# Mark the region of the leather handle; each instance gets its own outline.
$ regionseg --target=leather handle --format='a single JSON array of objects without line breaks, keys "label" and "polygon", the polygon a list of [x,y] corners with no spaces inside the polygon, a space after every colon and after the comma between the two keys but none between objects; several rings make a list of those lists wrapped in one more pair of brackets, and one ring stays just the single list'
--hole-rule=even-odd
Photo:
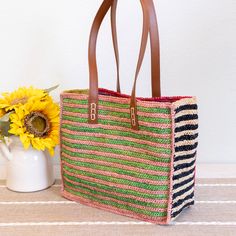
[{"label": "leather handle", "polygon": [[105,16],[113,3],[113,0],[104,0],[97,13],[93,22],[90,34],[89,45],[88,60],[89,58],[89,91],[88,106],[89,104],[88,111],[89,114],[88,121],[91,124],[97,124],[98,122],[98,74],[97,67],[96,52],[96,48],[98,33],[102,22]]},{"label": "leather handle", "polygon": [[[153,15],[155,16],[153,20],[155,25],[154,28],[155,32],[153,33],[152,31],[152,34],[154,34],[155,39],[152,37],[150,37],[151,53],[151,59],[152,75],[151,79],[152,83],[152,97],[160,97],[161,95],[160,73],[160,51],[159,40],[158,25],[156,19],[156,14],[154,9]],[[118,46],[117,33],[116,20],[117,0],[114,0],[114,1],[111,8],[111,24],[112,34],[113,46],[115,54],[116,63],[117,75],[117,82],[116,89],[117,87],[117,92],[121,92],[120,83],[120,79],[119,58],[119,53]],[[155,8],[153,4],[153,9]]]},{"label": "leather handle", "polygon": [[[140,129],[139,128],[137,112],[136,97],[136,85],[138,77],[139,72],[141,67],[145,52],[147,43],[148,35],[148,34],[150,30],[151,49],[152,63],[157,61],[158,65],[157,67],[153,67],[153,63],[152,66],[152,73],[154,73],[154,82],[152,79],[152,88],[154,88],[154,95],[155,93],[159,96],[157,97],[161,96],[160,79],[160,63],[159,42],[159,38],[157,25],[157,21],[154,4],[152,0],[146,0],[146,3],[144,11],[144,13],[146,9],[147,14],[144,14],[144,19],[143,31],[140,51],[139,58],[137,65],[137,69],[136,70],[134,83],[132,91],[130,107],[131,123],[132,128],[136,130]],[[148,25],[147,26],[144,24],[148,23]],[[146,19],[145,21],[145,17],[149,17]]]},{"label": "leather handle", "polygon": [[[98,121],[98,77],[96,55],[96,47],[98,32],[100,28],[102,22],[105,16],[110,8],[114,2],[114,0],[104,0],[94,20],[91,31],[90,35],[89,46],[89,61],[90,79],[89,102],[89,123],[96,124]],[[140,0],[142,6],[143,12],[143,29],[141,46],[138,60],[133,89],[132,91],[130,107],[131,123],[132,128],[138,130],[138,125],[136,101],[136,84],[139,72],[141,67],[145,52],[146,48],[149,30],[150,30],[150,36],[151,40],[155,39],[155,36],[158,40],[158,32],[155,28],[156,18],[154,6],[152,0]],[[159,54],[154,53],[153,58]],[[161,82],[160,81],[156,81],[157,84]],[[157,33],[155,35],[155,29]]]},{"label": "leather handle", "polygon": [[117,92],[119,93],[121,92],[120,83],[120,76],[119,55],[117,34],[116,21],[117,4],[117,0],[114,0],[111,9],[111,25],[112,35],[113,45],[115,56],[116,61],[117,79],[117,86],[116,84]]},{"label": "leather handle", "polygon": [[136,94],[136,85],[138,77],[141,67],[146,49],[148,39],[149,29],[149,20],[148,7],[147,9],[148,3],[152,0],[148,0],[144,1],[141,1],[141,2],[143,9],[143,29],[141,43],[140,49],[139,56],[136,69],[134,82],[131,96],[130,105],[130,109],[131,127],[135,130],[139,130],[138,117],[137,113]]}]

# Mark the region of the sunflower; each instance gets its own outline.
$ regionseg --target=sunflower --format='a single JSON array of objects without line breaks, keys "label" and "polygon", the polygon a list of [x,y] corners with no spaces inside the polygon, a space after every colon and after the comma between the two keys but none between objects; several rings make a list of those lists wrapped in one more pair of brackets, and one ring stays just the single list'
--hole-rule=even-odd
[{"label": "sunflower", "polygon": [[47,98],[48,94],[43,90],[38,89],[34,88],[32,86],[28,88],[24,87],[21,87],[13,92],[11,93],[4,93],[3,92],[2,97],[0,100],[0,109],[5,109],[5,111],[9,111],[14,110],[20,106],[25,104],[33,99],[38,99],[38,100]]},{"label": "sunflower", "polygon": [[6,113],[4,109],[0,109],[0,118],[4,116]]},{"label": "sunflower", "polygon": [[51,155],[54,155],[54,150],[55,146],[59,143],[59,106],[53,102],[52,97],[48,96],[47,100],[42,101],[38,100],[33,100],[29,102],[22,106],[15,108],[15,113],[11,114],[10,118],[11,122],[9,133],[20,137],[21,142],[22,142],[25,149],[28,149],[30,145],[38,150],[43,150],[48,149]]}]

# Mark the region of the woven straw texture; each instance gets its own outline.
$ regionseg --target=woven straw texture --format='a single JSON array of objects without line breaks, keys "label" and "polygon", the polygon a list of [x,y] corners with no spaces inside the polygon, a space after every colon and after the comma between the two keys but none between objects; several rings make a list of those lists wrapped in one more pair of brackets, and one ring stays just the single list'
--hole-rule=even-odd
[{"label": "woven straw texture", "polygon": [[[183,208],[193,203],[193,185],[194,171],[195,155],[191,159],[188,155],[195,152],[196,147],[190,151],[186,145],[192,145],[192,132],[196,134],[197,124],[197,119],[192,120],[188,117],[180,118],[179,111],[186,115],[196,114],[190,108],[180,111],[182,106],[195,104],[195,98],[164,98],[157,101],[137,99],[139,125],[140,131],[131,130],[129,109],[130,98],[118,96],[114,93],[104,90],[99,96],[99,122],[95,125],[88,124],[88,95],[77,91],[66,92],[61,95],[61,156],[63,187],[62,193],[64,197],[81,202],[81,203],[146,221],[161,224],[166,224],[173,218],[177,217]],[[192,173],[187,173],[191,169]],[[179,142],[175,141],[179,138]]]},{"label": "woven straw texture", "polygon": [[174,139],[175,146],[174,153],[174,171],[173,175],[172,198],[172,219],[174,219],[181,213],[183,209],[189,206],[194,204],[194,191],[195,175],[196,151],[198,144],[197,140],[198,136],[198,122],[197,105],[195,99],[188,99],[187,101],[184,99],[174,103],[175,108],[174,113],[175,111],[174,121],[175,127],[173,131],[175,132]]}]

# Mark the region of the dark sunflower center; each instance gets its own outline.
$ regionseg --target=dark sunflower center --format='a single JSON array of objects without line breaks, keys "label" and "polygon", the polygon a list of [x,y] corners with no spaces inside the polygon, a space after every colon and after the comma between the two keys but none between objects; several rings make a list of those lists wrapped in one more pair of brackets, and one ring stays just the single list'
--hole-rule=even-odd
[{"label": "dark sunflower center", "polygon": [[40,112],[35,111],[33,112],[32,112],[25,117],[24,123],[28,132],[32,134],[36,137],[45,137],[47,136],[49,131],[50,131],[50,123],[48,119],[44,114]]}]

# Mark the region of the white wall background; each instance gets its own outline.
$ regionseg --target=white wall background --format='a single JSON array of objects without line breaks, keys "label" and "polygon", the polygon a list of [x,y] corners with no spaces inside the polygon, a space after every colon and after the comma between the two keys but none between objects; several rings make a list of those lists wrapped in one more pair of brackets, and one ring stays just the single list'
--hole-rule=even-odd
[{"label": "white wall background", "polygon": [[[199,99],[200,133],[200,139],[198,159],[200,163],[236,163],[235,141],[236,125],[236,0],[155,0],[159,20],[161,47],[161,66],[163,95],[196,95]],[[0,92],[13,90],[19,87],[32,85],[42,88],[46,88],[60,83],[60,88],[53,94],[57,100],[61,90],[73,88],[88,88],[88,80],[87,46],[89,33],[93,18],[102,0],[10,0],[6,1],[0,0]],[[141,19],[142,15],[138,0],[120,0],[118,10],[119,38],[121,57],[122,90],[126,93],[130,93],[137,56],[142,23]],[[100,87],[115,89],[115,74],[114,59],[111,41],[109,21],[107,18],[100,34],[98,52],[100,75]],[[143,96],[150,96],[150,63],[148,51],[138,83],[138,95]],[[0,157],[0,164],[4,163],[3,158]]]}]

